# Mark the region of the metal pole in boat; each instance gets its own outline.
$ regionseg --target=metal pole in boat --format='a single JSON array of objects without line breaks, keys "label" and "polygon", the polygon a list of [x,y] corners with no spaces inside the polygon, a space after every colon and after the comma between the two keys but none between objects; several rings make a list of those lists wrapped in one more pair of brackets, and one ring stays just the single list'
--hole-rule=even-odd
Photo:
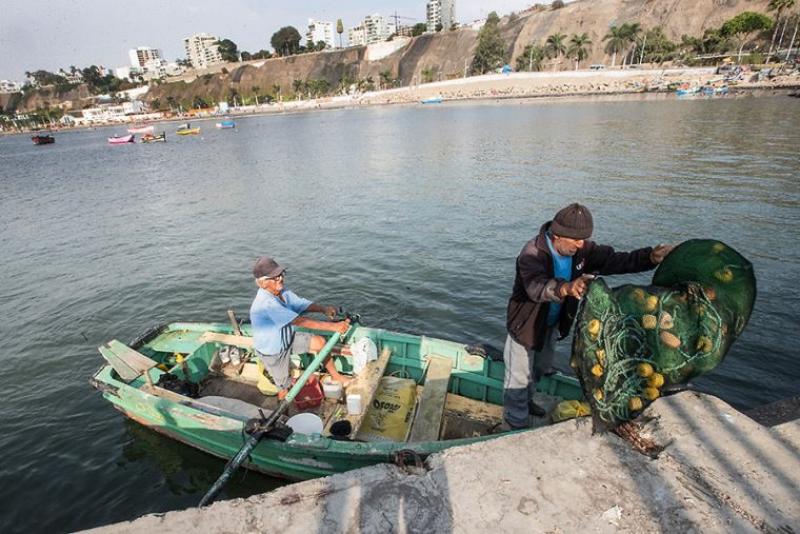
[{"label": "metal pole in boat", "polygon": [[201,500],[198,506],[202,507],[211,503],[226,484],[233,474],[247,458],[265,434],[270,430],[281,415],[286,412],[289,406],[310,377],[319,367],[342,336],[339,332],[335,332],[306,369],[274,412],[268,417],[259,430],[251,434],[237,454],[228,461],[223,472]]}]

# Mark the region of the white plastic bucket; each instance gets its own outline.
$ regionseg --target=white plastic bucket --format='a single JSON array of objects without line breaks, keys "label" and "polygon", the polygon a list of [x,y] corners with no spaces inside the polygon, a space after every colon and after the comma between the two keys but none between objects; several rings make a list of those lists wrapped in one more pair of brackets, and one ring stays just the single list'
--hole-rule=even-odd
[{"label": "white plastic bucket", "polygon": [[362,411],[361,394],[359,393],[352,393],[347,395],[346,401],[347,407],[347,411],[348,415],[360,415]]},{"label": "white plastic bucket", "polygon": [[315,414],[311,413],[300,413],[289,418],[286,424],[293,429],[295,433],[308,435],[315,434],[321,434],[323,430],[324,426],[321,418]]},{"label": "white plastic bucket", "polygon": [[342,384],[333,380],[326,376],[321,382],[324,394],[326,398],[333,399],[337,400],[341,398],[342,394]]}]

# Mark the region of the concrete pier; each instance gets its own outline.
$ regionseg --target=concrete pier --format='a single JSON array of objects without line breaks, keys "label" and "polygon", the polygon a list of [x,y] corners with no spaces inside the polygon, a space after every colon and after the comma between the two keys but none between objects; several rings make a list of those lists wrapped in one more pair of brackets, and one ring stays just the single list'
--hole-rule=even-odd
[{"label": "concrete pier", "polygon": [[96,531],[119,533],[252,532],[381,532],[720,532],[800,532],[800,419],[767,428],[714,397],[686,391],[654,402],[637,420],[640,436],[664,448],[655,458],[640,453],[627,441],[612,433],[593,435],[588,418],[449,450],[429,458],[424,469],[383,465],[283,487],[267,494],[212,504],[209,508],[180,511],[105,527]]}]

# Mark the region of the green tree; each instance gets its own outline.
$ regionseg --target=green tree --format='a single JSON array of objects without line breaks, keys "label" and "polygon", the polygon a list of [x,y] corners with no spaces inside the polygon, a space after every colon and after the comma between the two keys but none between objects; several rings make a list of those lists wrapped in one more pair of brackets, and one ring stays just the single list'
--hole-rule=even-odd
[{"label": "green tree", "polygon": [[327,44],[323,41],[321,40],[316,43],[316,48],[318,51],[322,51],[326,49],[327,49]]},{"label": "green tree", "polygon": [[421,71],[421,74],[423,83],[429,83],[433,82],[436,72],[435,68],[427,67]]},{"label": "green tree", "polygon": [[388,88],[389,85],[392,79],[391,74],[392,76],[391,70],[387,69],[386,70],[379,72],[380,84],[380,88],[384,89]]},{"label": "green tree", "polygon": [[630,64],[634,62],[638,40],[642,30],[640,23],[624,23],[621,28],[621,31],[623,35],[627,40],[632,49],[623,59],[623,67],[626,63],[626,62]]},{"label": "green tree", "polygon": [[623,27],[612,25],[610,28],[608,33],[603,37],[603,41],[607,41],[605,48],[605,52],[608,54],[612,54],[612,66],[614,68],[617,54],[625,49],[628,44],[628,40]]},{"label": "green tree", "polygon": [[218,40],[215,44],[218,45],[218,50],[224,62],[239,62],[239,53],[237,45],[229,39]]},{"label": "green tree", "polygon": [[337,21],[336,30],[339,36],[340,48],[342,48],[342,35],[344,31],[344,28],[342,19],[338,19]]},{"label": "green tree", "polygon": [[565,4],[563,0],[554,0],[551,4],[551,9],[555,10],[563,8]]},{"label": "green tree", "polygon": [[292,26],[283,27],[273,34],[270,41],[271,45],[277,54],[284,56],[288,56],[299,52],[301,36],[297,29]]},{"label": "green tree", "polygon": [[501,66],[506,62],[507,52],[507,48],[501,36],[499,29],[499,18],[496,12],[492,11],[487,18],[486,22],[479,32],[478,40],[478,44],[472,64],[472,72],[482,74],[493,71]]},{"label": "green tree", "polygon": [[580,62],[588,57],[588,50],[585,48],[593,43],[586,32],[585,32],[580,35],[574,34],[570,40],[570,45],[567,51],[568,55],[574,58],[576,62],[575,70],[578,70]]},{"label": "green tree", "polygon": [[245,51],[241,51],[240,56],[242,61],[248,61],[252,59],[252,54],[249,52]]},{"label": "green tree", "polygon": [[659,26],[647,31],[644,43],[643,56],[649,62],[659,63],[660,64],[675,57],[678,47],[678,45],[667,38],[663,31],[662,27]]},{"label": "green tree", "polygon": [[151,101],[150,105],[151,109],[157,110],[157,111],[161,109],[161,102],[159,98],[156,98]]},{"label": "green tree", "polygon": [[305,91],[306,86],[306,82],[302,80],[298,79],[293,79],[292,86],[295,97],[295,99],[300,99],[301,94]]},{"label": "green tree", "polygon": [[772,19],[765,15],[757,12],[745,11],[725,22],[720,29],[722,34],[726,36],[734,36],[738,38],[740,43],[738,55],[738,62],[741,63],[742,52],[745,44],[752,35],[757,32],[771,29],[773,24]]},{"label": "green tree", "polygon": [[516,71],[540,71],[542,67],[543,62],[546,57],[546,52],[544,47],[532,43],[527,45],[522,53],[517,58]]},{"label": "green tree", "polygon": [[556,63],[562,54],[566,54],[566,48],[565,41],[567,37],[565,34],[559,33],[558,32],[547,37],[545,44],[545,50],[548,56],[556,59],[553,69],[555,72],[556,68]]},{"label": "green tree", "polygon": [[412,37],[420,36],[420,35],[424,34],[427,29],[427,25],[424,23],[417,23],[413,25],[411,32]]}]

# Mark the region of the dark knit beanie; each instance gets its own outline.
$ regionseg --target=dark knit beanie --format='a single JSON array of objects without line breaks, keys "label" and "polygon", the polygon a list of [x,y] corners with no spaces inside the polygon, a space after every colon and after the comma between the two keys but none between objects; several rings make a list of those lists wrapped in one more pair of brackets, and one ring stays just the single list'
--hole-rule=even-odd
[{"label": "dark knit beanie", "polygon": [[590,211],[584,206],[577,203],[573,203],[557,212],[550,227],[551,232],[555,235],[575,239],[587,239],[591,237],[593,230],[593,220]]}]

